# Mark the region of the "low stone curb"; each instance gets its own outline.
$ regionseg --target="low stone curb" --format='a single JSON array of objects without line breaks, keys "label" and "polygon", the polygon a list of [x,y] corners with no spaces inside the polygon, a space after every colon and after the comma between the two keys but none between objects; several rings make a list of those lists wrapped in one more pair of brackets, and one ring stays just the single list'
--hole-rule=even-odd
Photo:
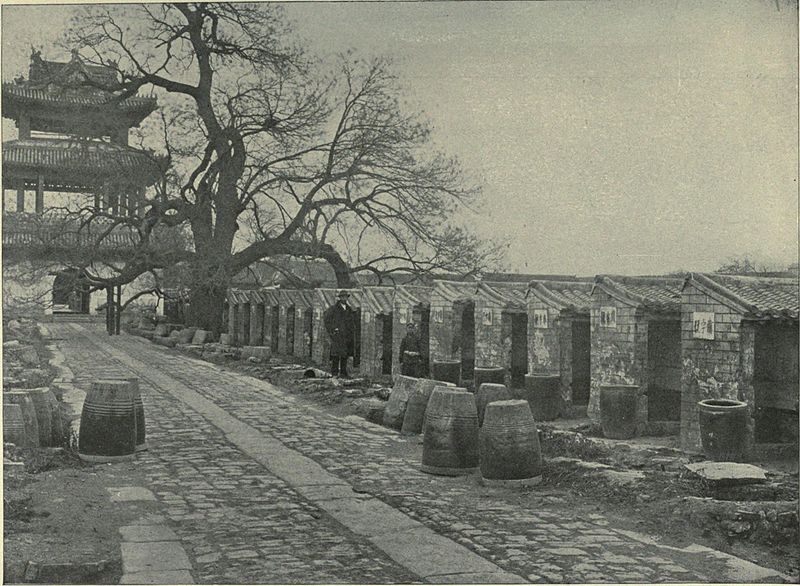
[{"label": "low stone curb", "polygon": [[27,583],[93,583],[98,575],[105,571],[111,564],[112,560],[101,560],[101,561],[82,563],[42,563],[29,561],[25,567],[23,581]]}]

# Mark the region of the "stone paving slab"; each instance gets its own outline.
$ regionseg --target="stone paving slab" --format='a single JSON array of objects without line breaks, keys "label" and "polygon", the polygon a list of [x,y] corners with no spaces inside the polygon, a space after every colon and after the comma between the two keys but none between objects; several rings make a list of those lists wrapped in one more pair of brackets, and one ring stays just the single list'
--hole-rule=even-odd
[{"label": "stone paving slab", "polygon": [[[464,547],[426,527],[416,527],[411,529],[392,532],[371,537],[372,541],[399,563],[413,570],[416,574],[429,581],[436,581],[436,577],[440,575],[467,574],[485,574],[504,573],[496,565],[470,551]],[[516,577],[521,582],[525,581]]]},{"label": "stone paving slab", "polygon": [[123,575],[120,580],[119,584],[170,584],[174,585],[191,584],[195,583],[191,573],[185,570],[167,570],[163,571],[145,571],[132,573]]},{"label": "stone paving slab", "polygon": [[111,494],[111,502],[153,501],[156,500],[155,495],[150,491],[144,487],[133,486],[135,487],[123,486],[125,487],[108,487],[107,489]]},{"label": "stone paving slab", "polygon": [[516,575],[504,572],[498,573],[464,573],[445,575],[438,575],[429,577],[427,581],[433,584],[514,584],[527,583],[529,582]]},{"label": "stone paving slab", "polygon": [[[366,499],[352,499],[344,499],[326,500],[318,502],[318,506],[327,512],[353,532],[371,538],[389,533],[422,528],[421,524],[390,506],[374,498]],[[371,540],[384,550],[379,541]]]},{"label": "stone paving slab", "polygon": [[160,542],[125,542],[121,544],[122,551],[123,573],[128,574],[139,572],[146,572],[170,570],[190,570],[192,567],[186,553],[179,543],[172,541],[164,541]]},{"label": "stone paving slab", "polygon": [[178,537],[172,529],[163,525],[143,525],[132,525],[121,527],[119,531],[124,541],[131,542],[148,542],[169,541],[178,540]]}]

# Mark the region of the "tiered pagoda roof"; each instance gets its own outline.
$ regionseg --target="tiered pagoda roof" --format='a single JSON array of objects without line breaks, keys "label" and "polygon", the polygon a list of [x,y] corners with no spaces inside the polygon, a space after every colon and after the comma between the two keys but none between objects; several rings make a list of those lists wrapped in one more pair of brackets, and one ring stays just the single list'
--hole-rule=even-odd
[{"label": "tiered pagoda roof", "polygon": [[28,80],[21,78],[1,84],[4,116],[18,122],[23,113],[30,115],[31,130],[68,133],[77,125],[84,131],[94,130],[94,136],[101,136],[110,129],[111,125],[117,126],[123,122],[127,128],[137,125],[158,107],[156,97],[125,96],[120,93],[120,84],[115,70],[110,67],[86,65],[77,53],[73,52],[72,59],[67,63],[43,60],[39,52],[34,52],[31,57]]},{"label": "tiered pagoda roof", "polygon": [[[155,98],[123,94],[116,71],[113,67],[86,65],[76,51],[69,62],[45,61],[36,50],[31,57],[28,80],[21,78],[2,84],[3,116],[15,121],[19,129],[19,139],[3,142],[3,188],[32,189],[66,192],[92,192],[105,185],[124,185],[141,187],[155,183],[162,174],[165,161],[147,152],[127,147],[128,128],[137,125],[158,106]],[[47,134],[31,135],[32,131]]]},{"label": "tiered pagoda roof", "polygon": [[26,187],[35,188],[37,174],[42,173],[44,177],[44,189],[51,191],[87,191],[104,179],[112,179],[123,182],[147,185],[155,182],[161,176],[164,160],[146,152],[115,144],[93,140],[84,140],[65,138],[33,138],[7,141],[3,143],[3,162],[4,188],[15,187],[6,183],[7,179],[21,175],[26,177]]}]

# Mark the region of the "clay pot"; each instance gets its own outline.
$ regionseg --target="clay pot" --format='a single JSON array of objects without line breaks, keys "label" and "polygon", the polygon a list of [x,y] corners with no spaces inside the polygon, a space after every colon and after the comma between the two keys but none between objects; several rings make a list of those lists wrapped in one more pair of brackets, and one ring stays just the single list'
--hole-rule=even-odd
[{"label": "clay pot", "polygon": [[450,476],[466,475],[475,471],[478,464],[478,433],[477,412],[473,394],[460,387],[440,387],[434,389],[429,400],[425,418],[422,463],[421,470],[427,473]]},{"label": "clay pot", "polygon": [[487,405],[484,421],[479,434],[480,469],[483,479],[489,483],[536,484],[541,480],[542,468],[542,459],[537,427],[526,400],[502,400],[493,402]]},{"label": "clay pot", "polygon": [[635,385],[601,385],[600,390],[600,410],[601,426],[605,437],[612,439],[630,439],[636,435],[636,418],[639,387]]},{"label": "clay pot", "polygon": [[742,401],[725,399],[709,399],[698,402],[700,430],[702,447],[707,458],[716,461],[744,461],[746,453],[748,405]]}]

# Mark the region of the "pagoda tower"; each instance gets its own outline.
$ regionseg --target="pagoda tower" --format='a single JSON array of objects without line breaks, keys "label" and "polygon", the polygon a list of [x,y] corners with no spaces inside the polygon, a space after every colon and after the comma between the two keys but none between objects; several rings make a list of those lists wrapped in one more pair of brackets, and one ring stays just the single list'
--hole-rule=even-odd
[{"label": "pagoda tower", "polygon": [[[94,211],[110,217],[137,217],[143,210],[146,189],[159,181],[163,173],[163,160],[146,151],[132,148],[128,143],[130,129],[137,126],[158,107],[155,97],[127,96],[121,94],[118,73],[111,67],[86,65],[75,50],[68,62],[47,61],[35,50],[31,56],[28,77],[2,82],[2,112],[4,117],[13,120],[18,130],[18,139],[2,142],[3,232],[4,274],[4,293],[8,294],[14,280],[8,265],[44,259],[53,263],[85,252],[94,258],[103,253],[93,236],[80,231],[69,234],[46,234],[51,218],[69,217],[83,209],[84,216]],[[85,297],[77,302],[63,291],[64,276],[60,274],[62,285],[50,282],[51,304],[57,307],[69,306],[72,312],[89,313],[89,303]],[[127,240],[123,230],[102,241],[113,244],[114,254],[120,255]],[[89,228],[102,230],[102,219],[96,217]],[[58,282],[59,270],[50,272]]]}]

